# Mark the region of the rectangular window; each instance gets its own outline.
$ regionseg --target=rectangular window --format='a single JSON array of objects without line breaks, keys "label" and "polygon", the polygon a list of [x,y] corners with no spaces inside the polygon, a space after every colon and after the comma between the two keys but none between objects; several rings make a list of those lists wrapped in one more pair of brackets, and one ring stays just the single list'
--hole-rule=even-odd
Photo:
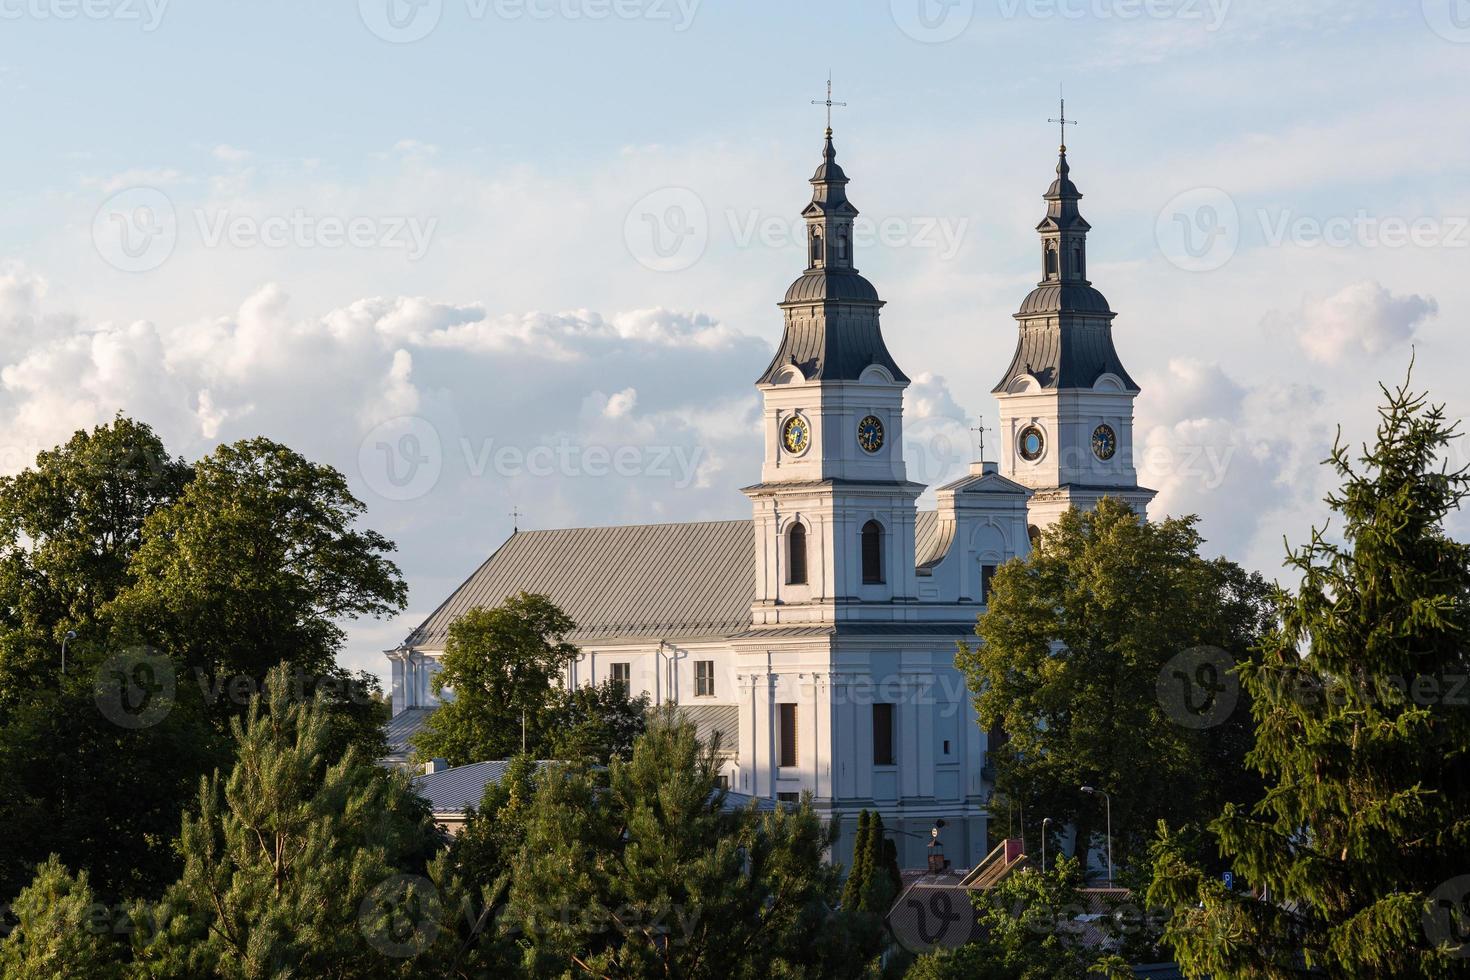
[{"label": "rectangular window", "polygon": [[980,601],[983,603],[988,603],[994,576],[997,570],[997,566],[989,564],[981,565],[981,594]]},{"label": "rectangular window", "polygon": [[715,692],[714,687],[714,661],[695,661],[695,696],[713,696]]},{"label": "rectangular window", "polygon": [[800,802],[800,792],[777,792],[777,801],[785,803],[791,803],[795,804]]},{"label": "rectangular window", "polygon": [[797,705],[793,703],[781,703],[779,707],[779,767],[794,767],[798,766],[797,717]]},{"label": "rectangular window", "polygon": [[624,686],[624,688],[628,688],[630,684],[630,664],[625,662],[611,664],[611,680]]},{"label": "rectangular window", "polygon": [[943,742],[942,754],[947,757],[951,755],[951,740],[945,739]]},{"label": "rectangular window", "polygon": [[730,787],[729,784],[729,778],[727,774],[720,774],[716,776],[717,786],[720,790],[728,791]]},{"label": "rectangular window", "polygon": [[890,766],[895,764],[894,751],[894,705],[890,703],[881,703],[872,705],[873,735],[873,765]]}]

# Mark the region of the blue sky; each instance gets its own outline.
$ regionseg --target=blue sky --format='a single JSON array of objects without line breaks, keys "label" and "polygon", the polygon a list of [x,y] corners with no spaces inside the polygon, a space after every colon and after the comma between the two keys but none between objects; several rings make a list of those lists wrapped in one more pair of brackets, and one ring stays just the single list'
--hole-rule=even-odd
[{"label": "blue sky", "polygon": [[[1420,381],[1463,416],[1470,247],[1470,139],[1462,104],[1470,67],[1470,0],[1387,3],[1235,0],[881,0],[797,3],[652,0],[423,0],[197,2],[133,0],[0,0],[0,87],[7,107],[0,170],[0,468],[12,471],[73,430],[126,410],[153,423],[177,451],[195,457],[220,441],[267,433],[345,470],[369,507],[371,522],[397,540],[413,598],[401,620],[354,627],[348,661],[369,667],[508,533],[513,506],[535,527],[741,515],[759,457],[752,385],[781,329],[776,302],[803,264],[791,232],[819,155],[825,75],[835,76],[837,151],[873,233],[857,260],[887,300],[885,334],[914,383],[907,406],[912,467],[932,483],[966,462],[968,432],[1011,354],[1014,310],[1036,276],[1035,225],[1055,160],[1057,87],[1066,85],[1073,176],[1086,196],[1094,283],[1112,300],[1121,355],[1140,383],[1139,448],[1164,513],[1199,513],[1212,547],[1268,572],[1321,514],[1322,459],[1337,425],[1366,438],[1378,379],[1400,377],[1416,347]],[[114,240],[145,207],[168,219],[131,259]],[[396,484],[382,467],[414,446],[428,463],[418,483]],[[666,257],[651,254],[647,221],[693,232]],[[429,33],[406,44],[385,39],[389,3],[407,31]]]}]

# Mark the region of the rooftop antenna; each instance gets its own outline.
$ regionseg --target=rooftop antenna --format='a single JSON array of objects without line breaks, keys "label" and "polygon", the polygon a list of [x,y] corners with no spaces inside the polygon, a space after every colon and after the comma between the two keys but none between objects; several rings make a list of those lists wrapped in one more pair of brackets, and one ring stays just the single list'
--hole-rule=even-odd
[{"label": "rooftop antenna", "polygon": [[811,100],[812,105],[825,105],[827,121],[826,133],[830,137],[832,133],[832,109],[834,106],[839,107],[847,107],[847,102],[834,102],[832,98],[832,79],[830,69],[827,83],[827,92],[825,100]]}]

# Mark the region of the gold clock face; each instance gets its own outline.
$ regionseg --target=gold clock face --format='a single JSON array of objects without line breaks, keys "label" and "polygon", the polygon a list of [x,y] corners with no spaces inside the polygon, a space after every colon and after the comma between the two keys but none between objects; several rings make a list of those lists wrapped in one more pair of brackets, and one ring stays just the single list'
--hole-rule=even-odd
[{"label": "gold clock face", "polygon": [[805,418],[799,415],[794,415],[785,422],[782,431],[782,443],[787,452],[795,455],[803,453],[810,444],[810,429],[809,424]]},{"label": "gold clock face", "polygon": [[862,419],[858,425],[857,434],[859,444],[864,451],[870,454],[877,453],[882,447],[884,443],[884,428],[881,420],[875,416],[869,415]]}]

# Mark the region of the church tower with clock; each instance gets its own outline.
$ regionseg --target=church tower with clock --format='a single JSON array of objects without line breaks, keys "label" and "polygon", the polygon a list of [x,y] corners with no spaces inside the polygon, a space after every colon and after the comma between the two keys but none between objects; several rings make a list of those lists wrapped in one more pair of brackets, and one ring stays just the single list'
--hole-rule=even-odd
[{"label": "church tower with clock", "polygon": [[754,626],[830,624],[858,613],[863,603],[912,600],[917,597],[914,553],[916,500],[925,487],[907,480],[903,457],[902,394],[910,381],[886,350],[879,324],[882,302],[874,286],[855,268],[852,243],[856,209],[846,197],[847,176],[837,164],[830,126],[826,132],[822,162],[811,180],[814,196],[802,213],[807,228],[806,270],[792,283],[780,305],[786,326],[776,355],[756,383],[764,399],[764,458],[760,483],[744,490],[754,503],[757,546]]},{"label": "church tower with clock", "polygon": [[1104,495],[1121,499],[1142,514],[1156,492],[1138,486],[1134,456],[1133,403],[1140,390],[1122,365],[1112,337],[1113,313],[1106,300],[1087,278],[1086,239],[1090,226],[1077,207],[1082,196],[1071,179],[1066,146],[1062,143],[1054,181],[1044,196],[1048,212],[1037,227],[1041,240],[1042,279],[1023,302],[1017,315],[1019,338],[1012,362],[993,392],[1000,405],[1003,473],[1033,491],[1028,510],[1033,534],[1057,520],[1069,507],[1092,508]]}]

